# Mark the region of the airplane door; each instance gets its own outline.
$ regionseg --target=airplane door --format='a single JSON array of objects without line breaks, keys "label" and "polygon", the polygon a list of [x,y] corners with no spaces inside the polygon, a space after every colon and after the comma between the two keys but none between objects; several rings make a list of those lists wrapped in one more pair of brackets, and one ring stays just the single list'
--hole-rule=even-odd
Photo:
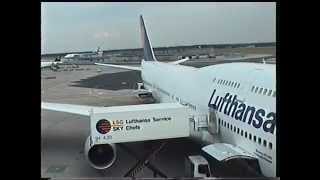
[{"label": "airplane door", "polygon": [[211,107],[209,109],[209,115],[208,128],[208,132],[213,135],[216,134],[220,133],[219,132],[219,129],[218,116],[216,112],[216,110]]}]

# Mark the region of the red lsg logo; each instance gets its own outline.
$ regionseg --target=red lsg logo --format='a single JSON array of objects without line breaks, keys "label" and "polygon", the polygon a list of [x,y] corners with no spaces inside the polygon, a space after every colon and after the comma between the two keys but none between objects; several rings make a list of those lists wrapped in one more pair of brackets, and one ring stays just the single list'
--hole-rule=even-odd
[{"label": "red lsg logo", "polygon": [[108,133],[111,129],[111,125],[109,121],[105,119],[102,119],[98,121],[96,125],[96,128],[99,133],[104,134]]}]

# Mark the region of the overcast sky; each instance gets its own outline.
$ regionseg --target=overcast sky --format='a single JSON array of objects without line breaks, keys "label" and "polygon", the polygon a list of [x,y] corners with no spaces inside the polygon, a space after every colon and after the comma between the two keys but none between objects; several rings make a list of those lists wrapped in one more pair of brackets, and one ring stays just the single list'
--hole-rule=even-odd
[{"label": "overcast sky", "polygon": [[228,2],[220,3],[206,2],[196,3],[192,2],[184,3],[177,2],[173,3],[149,3],[145,2],[137,3],[114,2],[104,3],[66,3],[48,2],[46,3],[41,3],[41,53],[58,53],[76,51],[94,51],[99,45],[104,50],[134,48],[140,48],[139,15],[142,14],[144,18],[149,36],[154,47],[201,44],[239,43],[260,42],[276,42],[276,4],[270,2],[232,3]]}]

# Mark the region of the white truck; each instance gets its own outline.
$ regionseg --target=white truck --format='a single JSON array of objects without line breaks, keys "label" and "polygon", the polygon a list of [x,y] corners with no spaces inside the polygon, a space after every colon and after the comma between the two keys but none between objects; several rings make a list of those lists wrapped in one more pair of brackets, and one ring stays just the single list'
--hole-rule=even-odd
[{"label": "white truck", "polygon": [[199,155],[196,155],[192,156],[188,156],[185,160],[185,177],[190,177],[194,178],[203,177],[203,178],[207,177],[211,177],[210,169],[208,161],[203,157]]}]

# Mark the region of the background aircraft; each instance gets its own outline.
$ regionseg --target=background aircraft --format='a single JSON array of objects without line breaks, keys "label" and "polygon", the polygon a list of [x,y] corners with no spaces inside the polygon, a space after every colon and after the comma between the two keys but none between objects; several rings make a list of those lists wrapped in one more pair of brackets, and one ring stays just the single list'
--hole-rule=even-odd
[{"label": "background aircraft", "polygon": [[51,70],[55,70],[59,68],[58,64],[61,64],[62,63],[60,59],[56,58],[55,61],[51,61],[43,62],[41,60],[41,69],[48,68],[53,69]]},{"label": "background aircraft", "polygon": [[99,58],[101,59],[103,55],[103,51],[100,50],[100,47],[98,47],[96,51],[88,53],[76,53],[68,54],[63,57],[63,61],[78,60],[86,60],[99,59]]}]

